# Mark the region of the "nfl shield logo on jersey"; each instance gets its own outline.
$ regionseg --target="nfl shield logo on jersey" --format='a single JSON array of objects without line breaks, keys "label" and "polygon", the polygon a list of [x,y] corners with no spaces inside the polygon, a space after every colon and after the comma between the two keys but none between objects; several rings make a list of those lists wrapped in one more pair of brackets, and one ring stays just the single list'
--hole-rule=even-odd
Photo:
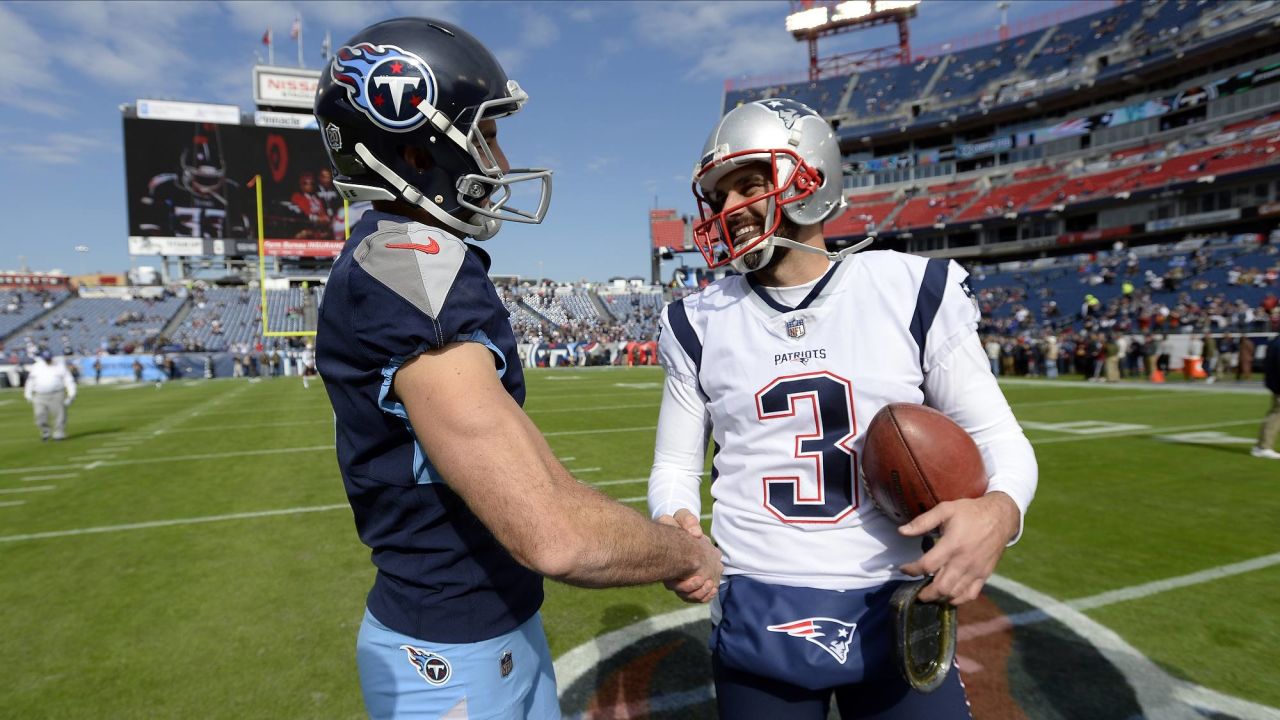
[{"label": "nfl shield logo on jersey", "polygon": [[785,326],[788,336],[795,339],[802,338],[806,334],[805,322],[803,318],[799,318],[786,321]]}]

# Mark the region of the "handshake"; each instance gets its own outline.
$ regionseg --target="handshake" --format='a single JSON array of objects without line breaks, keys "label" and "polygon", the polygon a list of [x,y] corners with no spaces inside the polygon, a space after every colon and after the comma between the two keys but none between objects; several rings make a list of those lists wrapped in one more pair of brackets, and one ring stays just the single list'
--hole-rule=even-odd
[{"label": "handshake", "polygon": [[692,603],[707,603],[717,595],[720,579],[723,572],[723,565],[720,552],[703,533],[699,519],[687,509],[676,510],[675,515],[663,515],[655,519],[657,523],[682,529],[698,540],[697,546],[699,550],[698,569],[692,574],[682,579],[665,581],[664,586],[678,595],[682,600]]}]

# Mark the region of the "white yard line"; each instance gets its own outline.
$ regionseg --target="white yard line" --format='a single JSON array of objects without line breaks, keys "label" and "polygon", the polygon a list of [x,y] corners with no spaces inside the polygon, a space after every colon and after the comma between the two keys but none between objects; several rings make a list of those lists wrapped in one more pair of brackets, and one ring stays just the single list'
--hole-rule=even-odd
[{"label": "white yard line", "polygon": [[108,466],[112,467],[196,460],[218,459],[232,457],[256,456],[304,452],[333,451],[333,444],[328,445],[236,451],[151,458],[141,458],[118,460],[97,460],[86,465],[79,464],[40,466],[21,468],[10,468],[0,469],[0,475],[69,470],[91,469]]},{"label": "white yard line", "polygon": [[527,410],[527,414],[532,415],[559,413],[582,412],[624,409],[649,408],[658,408],[659,402],[656,398],[654,402],[639,404],[631,404],[604,406],[591,406],[571,408],[563,408],[539,410],[535,409]]},{"label": "white yard line", "polygon": [[566,431],[542,433],[544,437],[570,436],[596,434],[644,431],[656,429],[656,425],[649,425],[647,426],[642,426],[619,428]]},{"label": "white yard line", "polygon": [[600,487],[620,485],[635,484],[644,483],[648,481],[649,477],[644,477],[640,478],[633,478],[609,480],[589,483],[596,487]]},{"label": "white yard line", "polygon": [[1169,427],[1155,427],[1102,434],[1030,439],[1032,445],[1054,444],[1072,442],[1097,441],[1120,437],[1148,435],[1162,435],[1171,433],[1204,430],[1245,425],[1257,426],[1261,424],[1261,418],[1256,419],[1243,420],[1204,424]]},{"label": "white yard line", "polygon": [[34,475],[20,478],[20,480],[25,482],[38,481],[61,479],[74,478],[79,476],[79,473],[62,473],[60,474],[38,475]]},{"label": "white yard line", "polygon": [[0,536],[0,543],[65,537],[161,527],[177,526],[286,515],[329,511],[350,508],[348,503],[229,514],[144,522],[110,526],[105,526],[5,536]]},{"label": "white yard line", "polygon": [[26,504],[26,500],[21,500],[17,501],[8,501],[0,502],[0,507],[9,507],[20,506]]},{"label": "white yard line", "polygon": [[1243,394],[1269,394],[1268,390],[1259,382],[1237,385],[1233,383],[1184,383],[1178,380],[1162,384],[1138,383],[1093,383],[1082,381],[1070,382],[1028,379],[1008,379],[998,378],[999,383],[1003,386],[1067,389],[1079,389],[1102,392],[1130,391],[1176,393]]},{"label": "white yard line", "polygon": [[1167,591],[1204,583],[1269,567],[1280,564],[1280,552],[1235,563],[1215,567],[1185,575],[1123,588],[1069,601],[1066,604],[1076,610],[1085,611],[1112,604],[1141,598]]},{"label": "white yard line", "polygon": [[0,489],[0,494],[12,494],[49,491],[55,490],[57,486],[51,485],[47,485],[43,486],[34,486],[15,488]]}]

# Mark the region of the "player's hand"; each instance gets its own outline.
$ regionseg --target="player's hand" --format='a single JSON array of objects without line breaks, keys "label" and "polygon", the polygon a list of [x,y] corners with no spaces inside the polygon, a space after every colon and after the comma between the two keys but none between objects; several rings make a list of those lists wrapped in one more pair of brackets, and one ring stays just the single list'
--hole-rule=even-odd
[{"label": "player's hand", "polygon": [[720,552],[703,533],[699,519],[687,509],[680,509],[673,515],[663,515],[656,519],[658,523],[685,530],[692,537],[698,539],[697,545],[700,555],[699,570],[684,579],[664,581],[664,586],[676,593],[683,601],[694,603],[708,603],[718,592],[718,586],[723,570],[723,566]]},{"label": "player's hand", "polygon": [[658,522],[683,529],[695,538],[702,538],[704,535],[699,518],[693,514],[690,510],[683,508],[675,512],[674,516],[665,515],[658,518]]},{"label": "player's hand", "polygon": [[933,575],[933,581],[918,595],[921,602],[940,600],[958,606],[976,599],[995,568],[1009,541],[1013,539],[1019,527],[1019,510],[1011,498],[1002,492],[992,492],[980,498],[943,502],[898,529],[905,536],[917,537],[939,529],[942,537],[920,560],[901,566],[901,571],[910,576]]}]

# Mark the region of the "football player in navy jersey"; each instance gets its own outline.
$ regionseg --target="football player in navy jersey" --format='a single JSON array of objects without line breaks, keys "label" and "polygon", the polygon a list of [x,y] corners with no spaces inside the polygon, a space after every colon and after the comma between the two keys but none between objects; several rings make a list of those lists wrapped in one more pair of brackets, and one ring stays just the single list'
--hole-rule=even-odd
[{"label": "football player in navy jersey", "polygon": [[[1034,454],[993,377],[976,333],[979,311],[963,285],[966,274],[956,263],[886,251],[855,254],[867,241],[833,254],[826,249],[822,225],[844,209],[841,157],[835,132],[815,111],[792,99],[772,99],[740,105],[721,119],[705,145],[692,185],[702,213],[693,237],[711,268],[729,265],[737,272],[664,309],[659,353],[666,377],[649,493],[651,515],[699,534],[702,471],[708,443],[712,446],[712,535],[724,554],[725,580],[713,603],[712,664],[721,718],[823,720],[834,696],[842,718],[969,718],[964,690],[954,667],[931,682],[908,683],[893,662],[891,595],[912,576],[933,575],[931,584],[906,588],[922,602],[961,604],[976,599],[1005,548],[1017,538],[1038,477]],[[989,492],[980,499],[945,502],[900,528],[874,506],[860,486],[858,464],[864,429],[878,410],[893,402],[923,403],[943,411],[975,437],[987,467]],[[940,530],[937,544],[922,555],[922,535]]]},{"label": "football player in navy jersey", "polygon": [[191,237],[216,239],[248,237],[251,229],[242,186],[226,176],[226,166],[221,149],[219,129],[215,123],[202,123],[194,125],[190,144],[182,150],[179,160],[180,173],[167,173],[154,176],[148,183],[147,195],[141,199],[139,234],[149,236]]},{"label": "football player in navy jersey", "polygon": [[[357,661],[366,708],[374,718],[559,718],[552,663],[540,619],[544,576],[590,588],[662,581],[697,602],[714,596],[722,569],[719,552],[706,540],[650,520],[572,478],[521,408],[526,389],[509,318],[488,275],[489,257],[466,239],[490,239],[504,221],[540,223],[547,209],[551,187],[548,169],[511,170],[497,138],[496,120],[519,111],[527,97],[482,44],[455,24],[425,19],[399,19],[372,25],[340,47],[322,77],[314,109],[335,172],[334,185],[346,199],[373,201],[335,261],[320,310],[316,349],[318,367],[335,412],[337,456],[361,540],[370,547],[377,571],[357,642]],[[533,207],[515,208],[511,198],[514,185],[532,186],[538,196]]]}]

